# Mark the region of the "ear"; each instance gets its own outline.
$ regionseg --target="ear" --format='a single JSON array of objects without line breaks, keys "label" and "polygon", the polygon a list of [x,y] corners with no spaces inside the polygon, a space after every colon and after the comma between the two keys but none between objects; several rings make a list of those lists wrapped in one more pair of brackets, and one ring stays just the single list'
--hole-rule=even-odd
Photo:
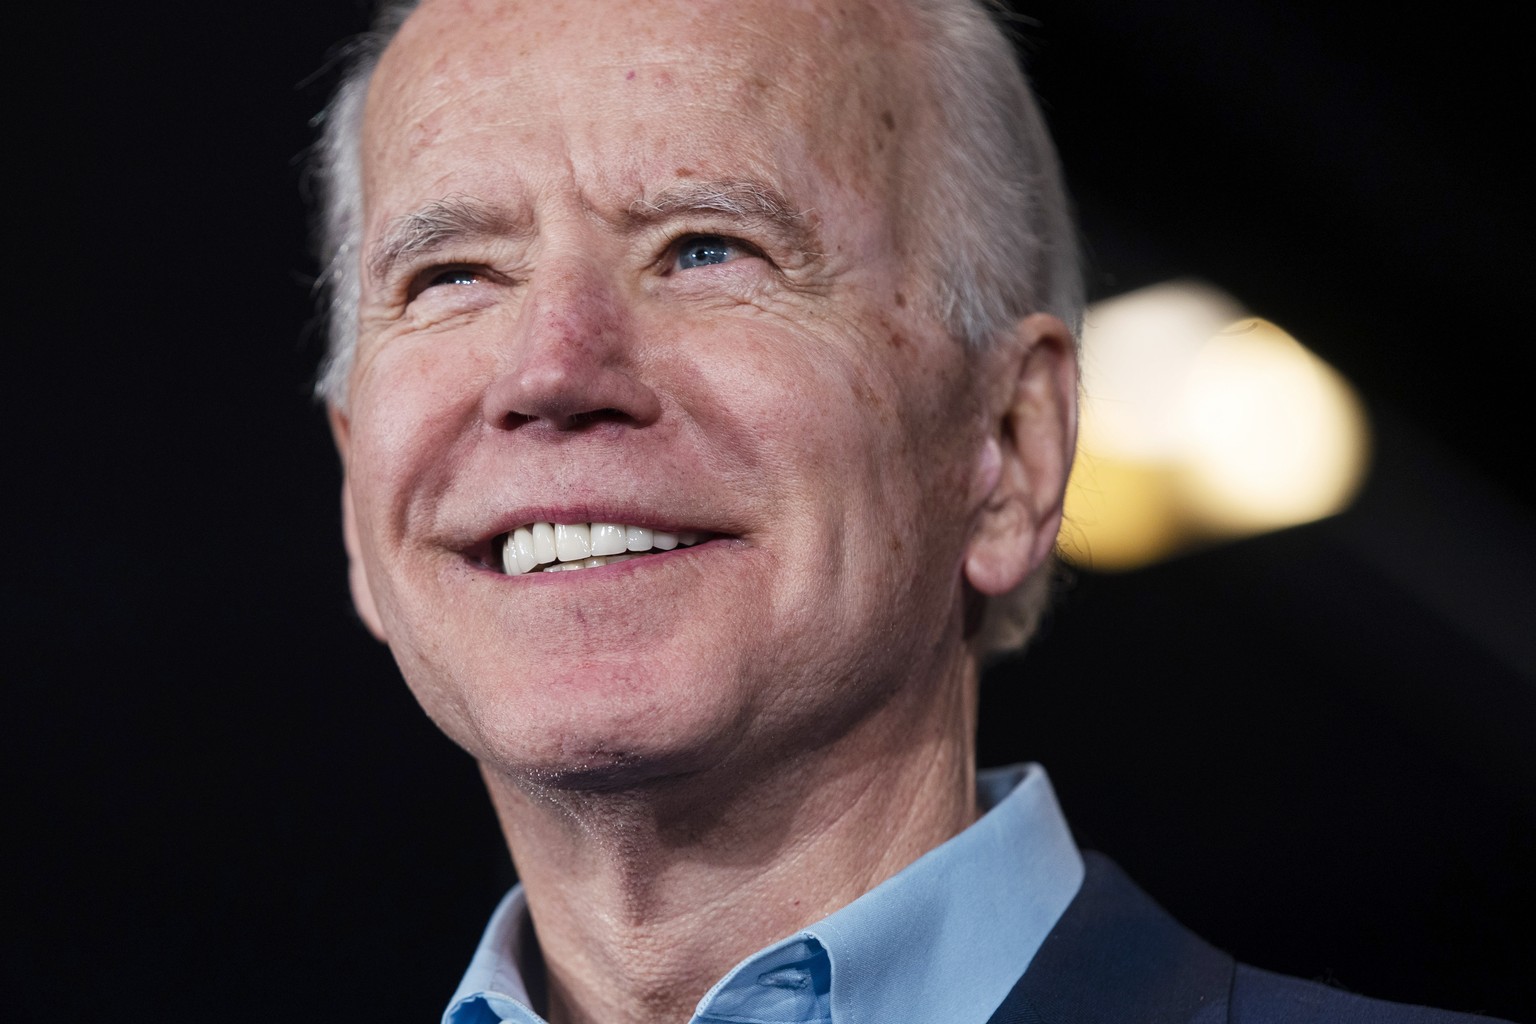
[{"label": "ear", "polygon": [[375,604],[364,561],[361,556],[350,472],[350,424],[346,416],[334,406],[329,406],[328,415],[333,435],[343,466],[342,502],[343,537],[349,563],[349,583],[356,611],[367,628],[379,641],[387,643],[387,636]]},{"label": "ear", "polygon": [[963,565],[968,583],[983,594],[997,597],[1014,589],[1051,554],[1060,527],[1064,493],[1076,446],[1078,379],[1076,348],[1070,329],[1055,316],[1035,314],[1020,320],[983,365],[988,374],[987,437],[978,467],[984,495]]}]

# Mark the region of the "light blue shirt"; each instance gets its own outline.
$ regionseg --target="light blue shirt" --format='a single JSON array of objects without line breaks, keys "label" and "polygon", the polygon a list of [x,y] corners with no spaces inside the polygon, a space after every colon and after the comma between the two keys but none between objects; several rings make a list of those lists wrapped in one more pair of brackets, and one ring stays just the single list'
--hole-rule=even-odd
[{"label": "light blue shirt", "polygon": [[[1033,763],[979,773],[977,796],[986,813],[974,824],[840,910],[743,960],[713,987],[698,1004],[691,1024],[884,1024],[917,1021],[984,1024],[1009,993],[1081,885],[1085,869],[1043,769]],[[443,1018],[443,1024],[545,1024],[532,1010],[518,965],[527,961],[522,945],[528,906],[519,885],[503,899],[489,922],[475,956]]]}]

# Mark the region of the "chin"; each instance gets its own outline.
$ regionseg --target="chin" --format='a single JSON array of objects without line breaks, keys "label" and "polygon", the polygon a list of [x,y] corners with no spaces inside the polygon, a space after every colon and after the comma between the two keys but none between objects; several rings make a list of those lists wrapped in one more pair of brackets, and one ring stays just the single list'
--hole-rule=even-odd
[{"label": "chin", "polygon": [[608,791],[655,785],[695,775],[730,758],[748,717],[740,706],[733,714],[723,686],[697,682],[710,676],[646,670],[646,666],[585,666],[534,679],[501,678],[492,686],[473,689],[452,721],[433,715],[447,733],[490,771],[525,785],[547,790]]}]

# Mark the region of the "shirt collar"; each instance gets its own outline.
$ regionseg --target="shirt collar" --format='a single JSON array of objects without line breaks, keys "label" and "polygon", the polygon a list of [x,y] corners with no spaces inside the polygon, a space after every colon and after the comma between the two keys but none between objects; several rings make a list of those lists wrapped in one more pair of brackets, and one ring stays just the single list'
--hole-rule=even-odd
[{"label": "shirt collar", "polygon": [[530,1002],[520,968],[531,960],[524,939],[532,930],[523,925],[528,919],[527,902],[522,887],[518,883],[503,897],[490,918],[470,964],[444,1014],[441,1024],[493,1024],[500,1021],[512,1021],[521,1024],[545,1024],[529,1007]]},{"label": "shirt collar", "polygon": [[[854,1021],[942,1020],[959,1024],[983,1024],[1012,988],[1081,885],[1084,867],[1043,769],[1032,764],[979,773],[980,805],[989,809],[976,823],[837,912],[744,960],[715,985],[699,1004],[694,1022],[749,1021],[773,1024],[843,1024]],[[444,1024],[477,1024],[500,1021],[543,1024],[530,1009],[517,963],[526,962],[523,940],[526,905],[519,886],[498,907],[444,1018]]]}]

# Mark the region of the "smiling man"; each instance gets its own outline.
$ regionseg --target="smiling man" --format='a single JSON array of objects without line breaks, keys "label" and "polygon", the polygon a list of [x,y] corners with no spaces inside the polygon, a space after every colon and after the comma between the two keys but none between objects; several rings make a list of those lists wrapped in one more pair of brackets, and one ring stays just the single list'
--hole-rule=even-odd
[{"label": "smiling man", "polygon": [[498,908],[445,1021],[478,1022],[1184,1020],[1317,1004],[1350,1020],[1388,1008],[1238,967],[1167,920],[1102,860],[1079,855],[1037,766],[977,777],[973,754],[979,659],[1025,638],[1042,594],[1075,436],[1075,252],[1053,152],[1008,45],[983,10],[966,0],[866,3],[682,0],[625,4],[443,0],[385,10],[328,112],[320,158],[333,349],[321,384],[345,468],[344,518],[356,605],[435,722],[479,762],[523,884]]}]

